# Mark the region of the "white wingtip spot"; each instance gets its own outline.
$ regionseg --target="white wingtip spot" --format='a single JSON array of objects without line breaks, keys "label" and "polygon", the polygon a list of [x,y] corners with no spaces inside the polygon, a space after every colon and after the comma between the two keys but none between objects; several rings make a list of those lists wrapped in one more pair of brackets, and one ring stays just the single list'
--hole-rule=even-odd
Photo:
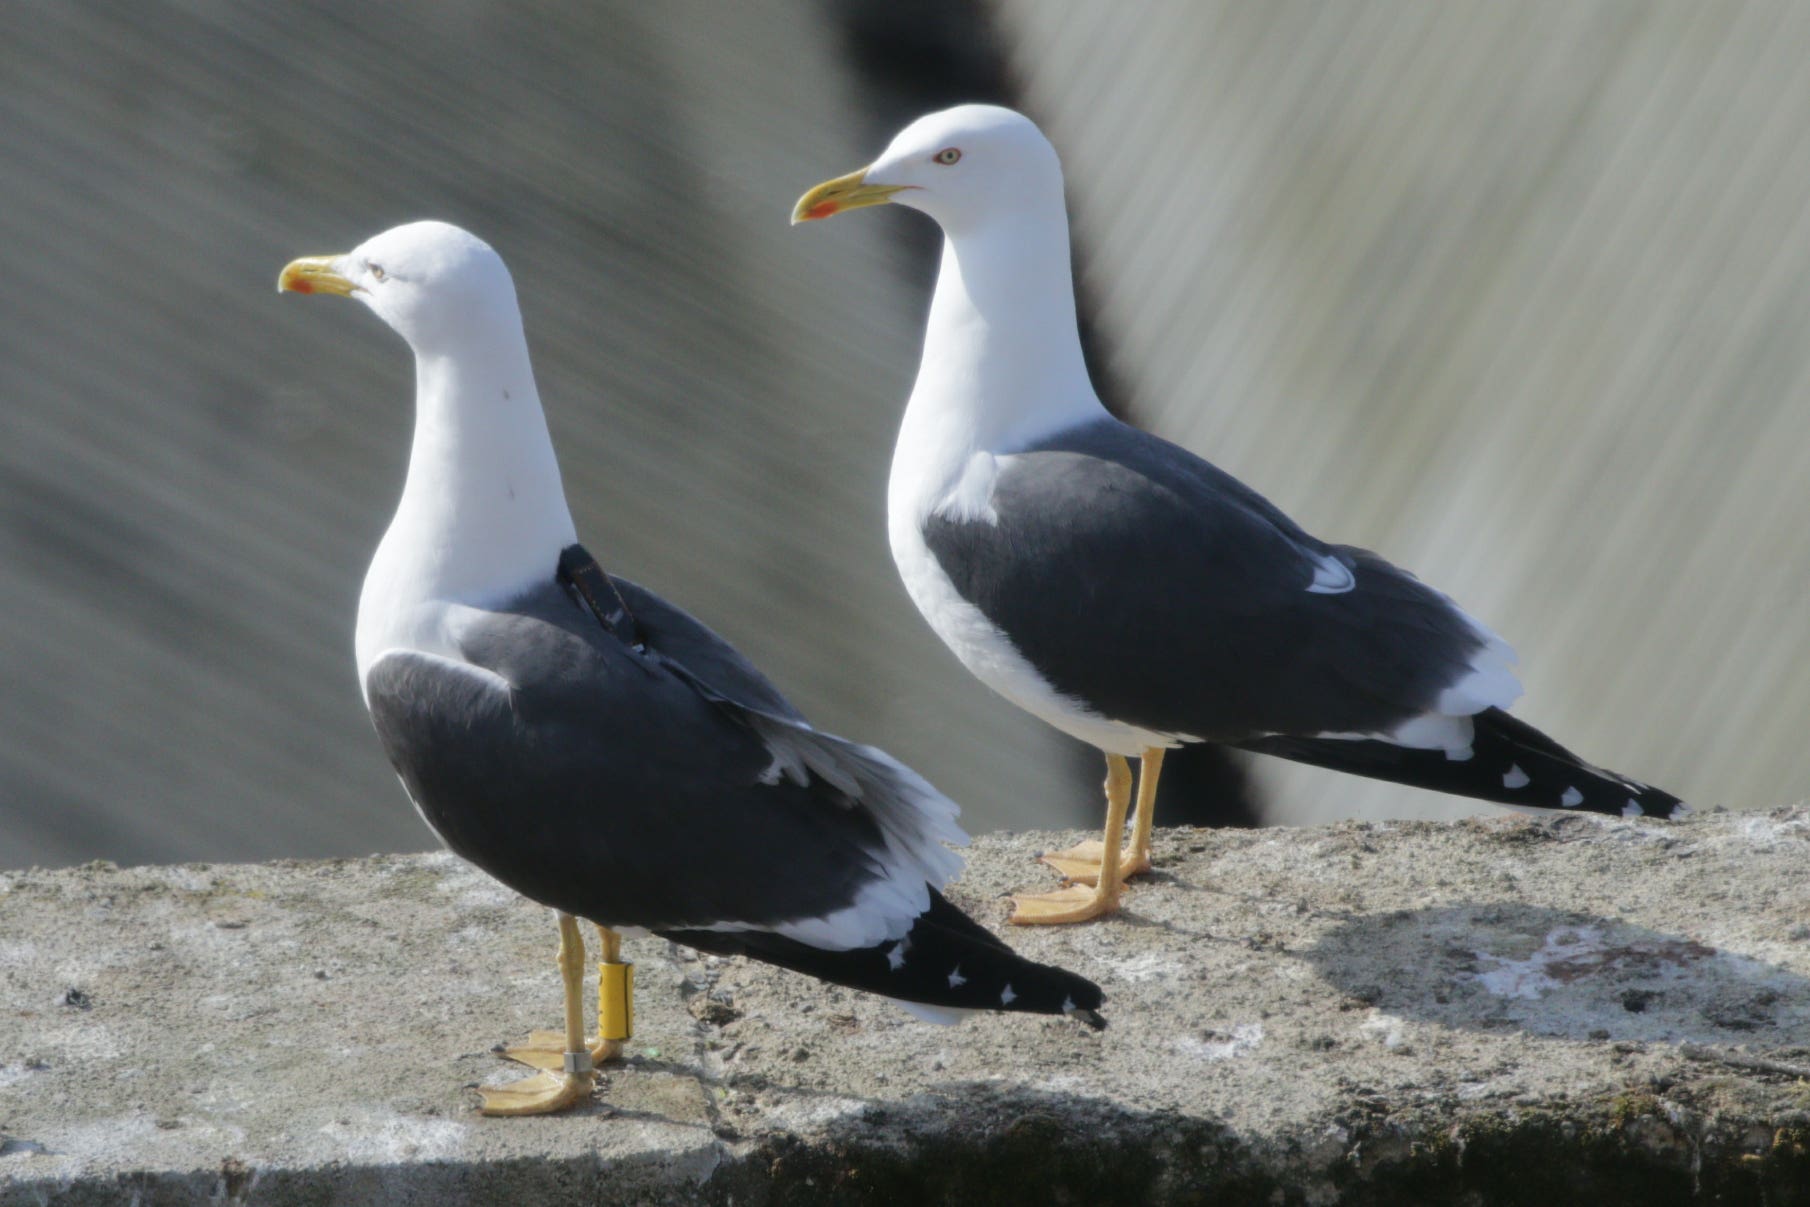
[{"label": "white wingtip spot", "polygon": [[1074,1013],[1077,1008],[1071,997],[1065,997],[1061,1007],[1062,1011],[1065,1015]]},{"label": "white wingtip spot", "polygon": [[905,962],[905,953],[908,946],[908,940],[901,940],[893,944],[886,954],[890,970],[896,971],[902,968]]},{"label": "white wingtip spot", "polygon": [[1009,983],[1003,989],[1000,998],[1000,1002],[1002,1006],[1008,1005],[1018,997]]},{"label": "white wingtip spot", "polygon": [[1474,755],[1474,749],[1472,745],[1466,745],[1462,747],[1449,748],[1445,750],[1445,756],[1448,761],[1455,762],[1469,761]]},{"label": "white wingtip spot", "polygon": [[948,986],[952,989],[966,983],[967,979],[960,974],[959,965],[948,974]]},{"label": "white wingtip spot", "polygon": [[1517,765],[1511,765],[1510,769],[1503,777],[1503,786],[1508,789],[1519,789],[1526,786],[1530,781],[1530,777]]},{"label": "white wingtip spot", "polygon": [[1576,787],[1568,787],[1562,796],[1560,802],[1563,807],[1570,808],[1579,805],[1584,799],[1583,795]]},{"label": "white wingtip spot", "polygon": [[1625,817],[1629,817],[1644,816],[1644,811],[1639,803],[1635,800],[1630,798],[1623,807],[1622,814]]},{"label": "white wingtip spot", "polygon": [[1355,588],[1355,576],[1351,569],[1333,555],[1327,554],[1316,558],[1312,580],[1307,589],[1308,593],[1325,594],[1340,594],[1349,592]]}]

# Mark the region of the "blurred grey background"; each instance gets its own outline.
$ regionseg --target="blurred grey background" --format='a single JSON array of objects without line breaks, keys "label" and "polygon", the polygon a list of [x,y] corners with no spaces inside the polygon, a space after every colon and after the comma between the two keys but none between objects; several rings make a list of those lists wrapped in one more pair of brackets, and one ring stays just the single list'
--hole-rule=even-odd
[{"label": "blurred grey background", "polygon": [[[931,637],[898,587],[883,540],[884,467],[915,361],[935,242],[928,222],[898,210],[791,230],[788,205],[807,185],[862,165],[913,115],[963,99],[1005,100],[1039,119],[1065,157],[1092,356],[1110,399],[1133,418],[1242,475],[1324,537],[1375,547],[1451,593],[1521,650],[1528,717],[1592,759],[1710,804],[1763,807],[1802,799],[1810,782],[1810,607],[1810,4],[1694,0],[1066,3],[984,0],[373,5],[135,4],[13,4],[0,13],[0,452],[0,865],[354,853],[431,845],[370,734],[351,669],[350,630],[361,573],[401,484],[412,398],[407,349],[359,306],[275,295],[275,271],[293,255],[343,250],[393,223],[432,215],[470,226],[510,261],[580,531],[607,565],[678,600],[741,645],[823,727],[887,746],[961,800],[973,830],[1093,822],[1099,759],[991,697]],[[1230,766],[1208,754],[1181,772],[1158,820],[1454,815],[1462,803],[1303,769]]]}]

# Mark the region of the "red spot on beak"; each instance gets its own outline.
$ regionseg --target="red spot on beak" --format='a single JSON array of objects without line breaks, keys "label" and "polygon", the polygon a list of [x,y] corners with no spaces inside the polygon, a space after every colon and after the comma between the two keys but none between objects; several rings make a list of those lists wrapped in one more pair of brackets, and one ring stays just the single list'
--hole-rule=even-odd
[{"label": "red spot on beak", "polygon": [[314,292],[314,287],[306,278],[298,276],[292,276],[285,283],[288,291],[304,294],[310,294]]},{"label": "red spot on beak", "polygon": [[838,212],[841,207],[837,201],[828,199],[820,202],[807,211],[806,217],[813,220],[826,218]]}]

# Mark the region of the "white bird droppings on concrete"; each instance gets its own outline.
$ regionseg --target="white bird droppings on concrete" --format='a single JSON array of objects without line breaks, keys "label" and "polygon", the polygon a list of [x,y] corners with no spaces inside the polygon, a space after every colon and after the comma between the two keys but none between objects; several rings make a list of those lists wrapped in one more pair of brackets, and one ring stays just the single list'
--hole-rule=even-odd
[{"label": "white bird droppings on concrete", "polygon": [[1360,1033],[1371,1039],[1381,1043],[1386,1049],[1397,1049],[1407,1043],[1402,1020],[1374,1009],[1358,1028]]},{"label": "white bird droppings on concrete", "polygon": [[452,1120],[412,1118],[391,1112],[361,1112],[349,1119],[330,1122],[320,1127],[320,1133],[342,1149],[347,1160],[380,1164],[442,1159],[460,1151],[464,1144],[467,1125]]},{"label": "white bird droppings on concrete", "polygon": [[1195,1036],[1179,1036],[1173,1043],[1175,1050],[1185,1055],[1210,1061],[1228,1060],[1257,1049],[1264,1037],[1264,1030],[1260,1022],[1236,1024],[1225,1037],[1208,1038]]},{"label": "white bird droppings on concrete", "polygon": [[1180,967],[1171,954],[1156,952],[1146,952],[1127,958],[1102,960],[1103,964],[1114,972],[1119,979],[1132,983],[1168,977],[1180,971]]}]

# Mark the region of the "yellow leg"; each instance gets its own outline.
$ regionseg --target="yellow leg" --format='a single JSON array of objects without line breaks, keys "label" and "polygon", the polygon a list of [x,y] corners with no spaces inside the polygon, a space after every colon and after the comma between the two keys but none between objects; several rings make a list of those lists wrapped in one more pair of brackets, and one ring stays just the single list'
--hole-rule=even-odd
[{"label": "yellow leg", "polygon": [[[596,925],[599,942],[599,1035],[585,1042],[595,1065],[620,1058],[625,1041],[632,1035],[632,965],[621,962],[621,935],[601,925]],[[565,1035],[561,1032],[534,1030],[525,1042],[506,1048],[503,1053],[508,1058],[536,1068],[558,1071],[564,1067]]]},{"label": "yellow leg", "polygon": [[1122,755],[1107,755],[1108,773],[1106,784],[1108,807],[1096,884],[1090,889],[1081,885],[1073,885],[1045,894],[1013,896],[1014,910],[1009,920],[1016,924],[1058,924],[1082,921],[1117,911],[1123,887],[1119,866],[1123,833],[1130,800],[1132,778],[1128,762]]},{"label": "yellow leg", "polygon": [[588,1098],[594,1086],[593,1058],[585,1045],[583,1021],[583,980],[585,953],[582,936],[575,917],[559,912],[560,944],[557,959],[563,982],[565,1027],[559,1070],[544,1070],[529,1078],[499,1088],[480,1088],[483,1114],[509,1116],[544,1114],[563,1110]]},{"label": "yellow leg", "polygon": [[1133,843],[1130,855],[1121,862],[1121,874],[1127,877],[1149,871],[1153,867],[1150,856],[1156,792],[1165,752],[1162,747],[1144,749],[1141,755]]},{"label": "yellow leg", "polygon": [[[1146,748],[1141,754],[1133,840],[1131,847],[1120,854],[1119,873],[1123,879],[1151,870],[1150,845],[1156,788],[1165,751],[1161,748]],[[1091,884],[1097,883],[1105,843],[1097,840],[1088,840],[1065,850],[1046,854],[1042,860],[1076,883]]]}]

